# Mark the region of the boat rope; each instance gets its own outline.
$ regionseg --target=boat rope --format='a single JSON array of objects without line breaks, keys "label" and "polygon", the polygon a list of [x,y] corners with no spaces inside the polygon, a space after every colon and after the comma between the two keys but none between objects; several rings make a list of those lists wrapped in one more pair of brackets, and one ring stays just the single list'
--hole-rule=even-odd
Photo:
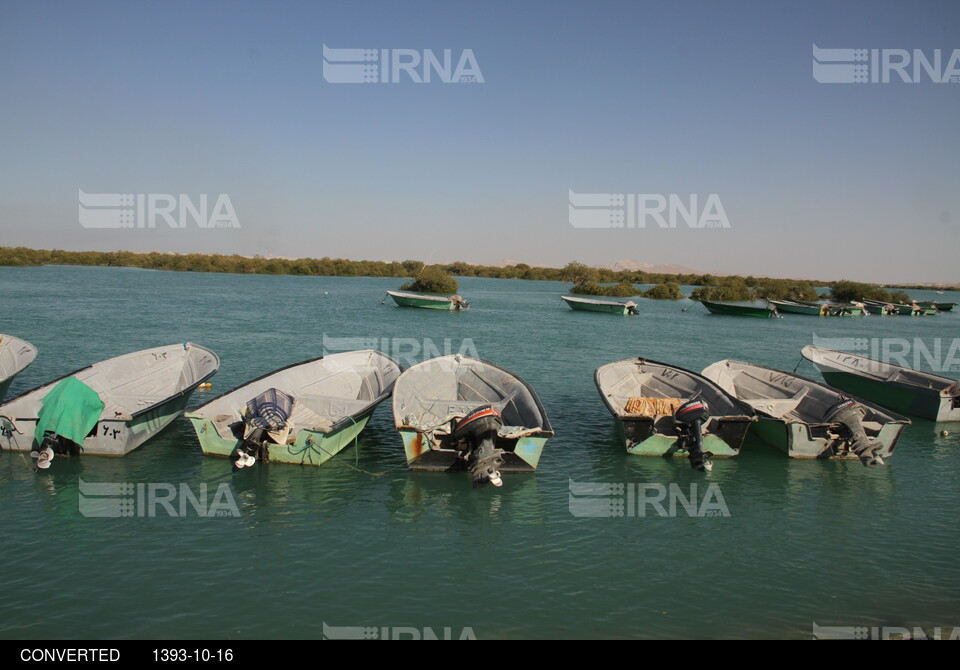
[{"label": "boat rope", "polygon": [[795,374],[802,363],[803,363],[805,359],[802,355],[797,364],[793,370],[794,375]]},{"label": "boat rope", "polygon": [[[328,466],[332,464],[344,466],[357,472],[376,478],[382,477],[390,472],[406,465],[406,461],[381,472],[376,473],[365,470],[358,466],[359,458],[358,441],[359,435],[359,430],[353,440],[353,445],[355,452],[355,464],[351,464],[343,459],[332,460],[336,454],[328,451],[318,444],[309,439],[306,441],[304,449],[297,453],[301,453],[308,448],[317,450],[327,455],[330,459]],[[356,420],[350,415],[351,421],[356,425]]]}]

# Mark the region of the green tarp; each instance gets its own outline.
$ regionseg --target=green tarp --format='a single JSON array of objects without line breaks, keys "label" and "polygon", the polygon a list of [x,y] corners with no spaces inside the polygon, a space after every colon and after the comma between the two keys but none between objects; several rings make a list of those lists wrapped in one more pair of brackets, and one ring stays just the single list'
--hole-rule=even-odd
[{"label": "green tarp", "polygon": [[69,377],[59,382],[41,401],[42,407],[38,414],[38,420],[35,436],[37,444],[41,443],[46,432],[52,432],[70,440],[82,447],[85,438],[97,423],[104,408],[104,404],[94,390],[74,377]]}]

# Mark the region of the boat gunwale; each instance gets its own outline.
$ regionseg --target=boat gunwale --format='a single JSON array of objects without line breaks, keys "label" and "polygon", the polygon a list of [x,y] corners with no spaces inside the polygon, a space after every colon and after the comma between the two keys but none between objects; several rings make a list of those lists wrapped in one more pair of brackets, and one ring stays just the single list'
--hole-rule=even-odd
[{"label": "boat gunwale", "polygon": [[[463,359],[480,362],[509,375],[521,383],[528,391],[533,399],[542,418],[544,425],[530,428],[530,435],[538,434],[550,437],[555,435],[548,416],[536,391],[522,377],[511,371],[487,360],[461,354],[451,354],[443,356],[435,357],[415,364],[403,371],[395,384],[394,391],[402,376],[422,365],[435,361],[454,358],[459,356]],[[394,416],[394,425],[397,430],[404,428],[419,433],[426,432],[398,422],[395,407],[392,402],[391,410]],[[396,393],[394,393],[394,403],[396,400]]]},{"label": "boat gunwale", "polygon": [[[375,349],[365,349],[346,352],[338,352],[325,356],[321,356],[284,366],[241,384],[218,395],[194,410],[183,413],[184,418],[213,421],[212,417],[198,413],[205,407],[236,391],[293,368],[317,362],[326,358],[330,358],[341,353],[360,353],[371,352],[379,355],[393,363],[400,371],[391,389],[380,394],[372,401],[356,412],[347,415],[331,425],[328,431],[322,434],[331,435],[340,430],[348,421],[352,423],[355,418],[360,417],[365,413],[374,411],[378,405],[393,393],[393,388],[404,371],[402,365],[391,356]],[[305,427],[300,430],[310,430]]]}]

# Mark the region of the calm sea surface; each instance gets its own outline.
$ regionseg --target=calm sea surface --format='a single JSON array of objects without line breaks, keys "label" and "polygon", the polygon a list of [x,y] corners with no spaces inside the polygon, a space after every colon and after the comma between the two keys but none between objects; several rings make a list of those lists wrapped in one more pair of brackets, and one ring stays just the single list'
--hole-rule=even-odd
[{"label": "calm sea surface", "polygon": [[[489,638],[811,638],[817,626],[960,626],[960,525],[960,425],[913,420],[884,468],[866,469],[858,463],[794,461],[763,443],[747,442],[740,457],[716,461],[712,473],[692,473],[686,461],[628,456],[593,383],[593,371],[603,363],[640,355],[699,371],[714,361],[731,357],[792,371],[813,337],[918,338],[931,349],[939,337],[944,360],[960,323],[960,312],[924,318],[823,319],[789,315],[780,321],[714,316],[695,303],[640,301],[641,316],[629,317],[573,312],[562,303],[560,283],[465,278],[459,290],[474,306],[463,314],[398,308],[381,300],[399,279],[219,275],[104,268],[0,268],[0,330],[36,344],[40,356],[13,384],[8,397],[98,360],[149,347],[190,340],[215,350],[222,360],[211,391],[195,393],[189,407],[277,368],[319,355],[346,342],[381,348],[405,362],[462,350],[510,369],[535,388],[555,428],[535,475],[506,474],[503,488],[472,490],[468,474],[409,472],[387,402],[380,406],[357,443],[320,469],[268,463],[231,475],[229,460],[204,457],[188,421],[182,418],[126,458],[58,458],[47,472],[33,473],[26,455],[0,450],[0,559],[6,574],[0,597],[0,638],[322,638],[326,627],[410,628]],[[188,506],[183,517],[86,518],[79,512],[80,482],[167,483],[213,494],[223,483],[240,516],[204,517]],[[678,505],[675,517],[644,505],[645,516],[580,517],[570,498],[570,481],[671,487],[702,503],[722,501],[727,513],[699,516]],[[914,297],[959,301],[957,294],[915,291]],[[819,379],[819,373],[806,361],[797,372]]]}]

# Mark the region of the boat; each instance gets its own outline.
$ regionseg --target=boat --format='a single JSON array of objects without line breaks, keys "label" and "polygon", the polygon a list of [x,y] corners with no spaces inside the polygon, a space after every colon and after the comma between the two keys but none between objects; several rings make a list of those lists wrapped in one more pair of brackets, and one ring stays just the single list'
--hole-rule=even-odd
[{"label": "boat", "polygon": [[948,303],[933,301],[921,301],[917,303],[921,308],[928,309],[935,309],[940,312],[944,312],[951,311],[958,304],[952,302]]},{"label": "boat", "polygon": [[809,345],[801,349],[801,354],[818,368],[825,381],[832,386],[897,412],[920,417],[933,421],[960,421],[960,381],[950,378],[888,363],[851,353],[821,348]]},{"label": "boat", "polygon": [[605,364],[595,371],[595,382],[603,402],[620,424],[628,453],[638,455],[687,457],[695,470],[711,469],[710,457],[731,457],[739,453],[748,430],[755,418],[753,409],[701,375],[679,367],[642,358],[634,358]]},{"label": "boat", "polygon": [[351,444],[363,430],[377,406],[389,396],[401,371],[399,362],[375,349],[337,353],[291,365],[269,373],[229,391],[184,415],[192,424],[204,454],[234,459],[234,470],[253,465],[259,461],[319,466]]},{"label": "boat", "polygon": [[55,455],[79,455],[124,456],[158,433],[181,413],[194,390],[215,374],[220,362],[216,354],[207,348],[191,343],[182,343],[137,351],[93,364],[26,392],[0,406],[0,448],[16,451],[30,451],[39,468],[47,468]]},{"label": "boat", "polygon": [[589,311],[624,315],[629,314],[639,314],[639,310],[636,303],[632,301],[622,302],[573,297],[574,296],[560,296],[570,308],[577,311]]},{"label": "boat", "polygon": [[852,397],[821,383],[786,372],[741,361],[723,360],[708,366],[702,373],[737,398],[747,403],[757,412],[759,419],[750,431],[758,438],[778,448],[792,458],[839,459],[859,459],[864,465],[872,467],[884,464],[884,459],[890,457],[903,429],[911,423],[909,419],[892,413],[866,401]]},{"label": "boat", "polygon": [[880,301],[864,299],[862,302],[869,308],[872,314],[895,315],[935,315],[939,313],[937,308],[933,307],[924,308],[915,302],[912,304],[898,304]]},{"label": "boat", "polygon": [[754,305],[737,304],[711,301],[700,299],[699,301],[713,314],[742,316],[766,318],[782,318],[775,306],[762,307]]},{"label": "boat", "polygon": [[469,309],[469,304],[465,299],[458,295],[447,296],[438,296],[423,294],[417,294],[392,291],[386,291],[391,296],[398,306],[454,311],[459,311]]},{"label": "boat", "polygon": [[0,401],[4,397],[12,382],[16,376],[30,365],[36,357],[37,353],[36,347],[21,339],[8,335],[0,334]]},{"label": "boat", "polygon": [[457,354],[431,359],[412,366],[401,375],[394,389],[393,404],[394,423],[403,440],[407,464],[412,470],[441,471],[468,469],[472,473],[474,487],[502,486],[501,472],[532,472],[536,470],[546,441],[554,434],[545,411],[533,389],[513,373],[492,363]]},{"label": "boat", "polygon": [[859,316],[863,313],[861,308],[857,306],[826,303],[815,303],[803,301],[779,300],[766,298],[767,302],[782,313],[788,313],[815,316]]}]

